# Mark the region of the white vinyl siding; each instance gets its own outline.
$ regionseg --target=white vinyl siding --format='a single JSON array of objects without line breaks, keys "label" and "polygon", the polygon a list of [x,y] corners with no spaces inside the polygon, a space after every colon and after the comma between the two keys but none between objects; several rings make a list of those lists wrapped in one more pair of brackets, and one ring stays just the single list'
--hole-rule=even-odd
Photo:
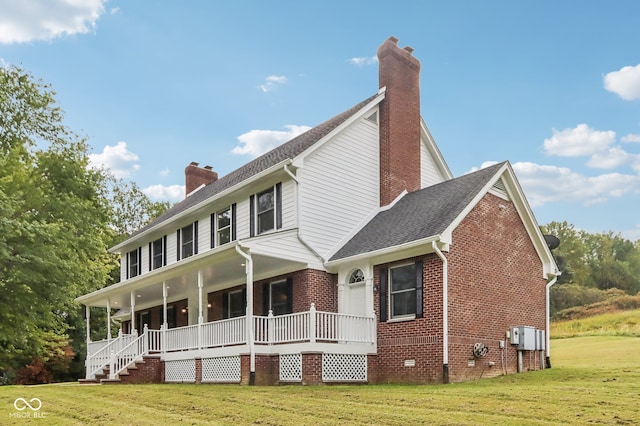
[{"label": "white vinyl siding", "polygon": [[304,168],[300,169],[300,192],[302,211],[299,225],[306,240],[322,255],[326,255],[329,251],[358,225],[375,209],[379,207],[379,150],[377,125],[363,118],[354,123],[335,138],[305,159]]},{"label": "white vinyl siding", "polygon": [[424,140],[422,140],[420,146],[421,188],[424,188],[447,180],[441,174],[433,157],[427,148]]}]

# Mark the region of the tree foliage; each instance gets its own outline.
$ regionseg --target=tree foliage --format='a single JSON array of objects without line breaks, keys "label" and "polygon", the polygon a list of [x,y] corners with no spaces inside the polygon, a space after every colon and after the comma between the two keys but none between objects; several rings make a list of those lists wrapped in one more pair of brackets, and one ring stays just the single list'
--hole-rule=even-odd
[{"label": "tree foliage", "polygon": [[[30,374],[44,366],[60,378],[82,369],[85,329],[82,311],[73,299],[111,283],[118,260],[106,250],[135,227],[141,225],[166,209],[165,203],[152,203],[135,185],[117,181],[105,170],[97,170],[88,167],[88,147],[86,141],[67,128],[63,122],[63,112],[55,101],[55,94],[49,86],[35,79],[28,73],[16,67],[0,67],[0,375]],[[50,377],[43,373],[34,376]],[[133,213],[141,212],[137,219]]]},{"label": "tree foliage", "polygon": [[604,291],[612,289],[619,289],[630,295],[634,295],[640,292],[640,241],[633,242],[624,238],[619,234],[608,232],[591,234],[583,230],[577,230],[565,221],[561,223],[557,222],[552,222],[542,227],[542,233],[556,235],[560,240],[560,246],[552,252],[562,274],[551,291],[551,299],[553,312],[575,306],[597,302],[607,297]]}]

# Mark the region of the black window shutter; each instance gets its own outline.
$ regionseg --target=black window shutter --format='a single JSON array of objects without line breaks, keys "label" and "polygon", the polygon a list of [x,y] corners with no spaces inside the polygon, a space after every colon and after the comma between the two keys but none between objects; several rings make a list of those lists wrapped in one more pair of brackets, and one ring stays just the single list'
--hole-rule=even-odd
[{"label": "black window shutter", "polygon": [[275,187],[276,209],[276,229],[278,229],[282,228],[282,183],[277,183]]},{"label": "black window shutter", "polygon": [[194,255],[197,255],[198,253],[198,222],[200,221],[195,221],[193,225],[193,251]]},{"label": "black window shutter", "polygon": [[420,260],[415,263],[416,275],[416,318],[423,318],[423,311],[424,301],[423,297],[424,293],[423,288],[423,262],[424,261]]},{"label": "black window shutter", "polygon": [[255,195],[251,195],[250,198],[250,228],[250,237],[254,237],[255,235]]},{"label": "black window shutter", "polygon": [[263,310],[263,314],[264,316],[268,315],[270,304],[270,295],[269,293],[270,287],[269,283],[264,283],[262,287],[262,296]]},{"label": "black window shutter", "polygon": [[167,238],[166,234],[163,238],[163,266],[166,266],[167,262]]},{"label": "black window shutter", "polygon": [[126,255],[125,261],[126,265],[126,279],[129,279],[130,277],[130,253],[129,251]]},{"label": "black window shutter", "polygon": [[153,269],[153,263],[152,265],[153,259],[152,247],[152,243],[151,241],[148,245],[148,253],[149,261],[148,263],[149,267],[149,271],[152,271]]},{"label": "black window shutter", "polygon": [[138,249],[138,275],[141,275],[142,273],[142,249],[141,245]]},{"label": "black window shutter", "polygon": [[177,255],[177,260],[179,261],[181,257],[181,234],[180,236],[181,231],[179,228],[177,231],[177,251],[176,249]]},{"label": "black window shutter", "polygon": [[290,276],[286,281],[287,285],[287,313],[293,313],[293,280]]},{"label": "black window shutter", "polygon": [[222,299],[223,319],[225,319],[229,318],[229,293],[225,291],[222,295],[223,301]]},{"label": "black window shutter", "polygon": [[380,268],[379,275],[379,298],[380,318],[380,322],[387,322],[387,296],[388,276],[388,272],[387,268]]},{"label": "black window shutter", "polygon": [[215,215],[213,212],[210,216],[210,248],[215,248]]},{"label": "black window shutter", "polygon": [[236,240],[236,203],[231,204],[231,240],[234,241]]}]

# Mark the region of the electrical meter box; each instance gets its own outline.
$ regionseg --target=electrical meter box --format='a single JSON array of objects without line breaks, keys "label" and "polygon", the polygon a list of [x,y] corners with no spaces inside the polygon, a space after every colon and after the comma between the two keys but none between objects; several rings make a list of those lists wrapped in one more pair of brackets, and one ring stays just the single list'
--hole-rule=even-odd
[{"label": "electrical meter box", "polygon": [[520,331],[519,327],[512,327],[510,331],[510,343],[513,345],[518,345],[520,341]]},{"label": "electrical meter box", "polygon": [[519,340],[517,350],[536,350],[537,342],[537,337],[536,328],[529,326],[519,326]]}]

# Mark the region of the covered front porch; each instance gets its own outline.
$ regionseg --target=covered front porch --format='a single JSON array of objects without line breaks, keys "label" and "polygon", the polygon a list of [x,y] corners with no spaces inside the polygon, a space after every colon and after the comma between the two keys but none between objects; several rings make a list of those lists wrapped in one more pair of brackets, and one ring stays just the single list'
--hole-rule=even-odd
[{"label": "covered front porch", "polygon": [[[219,382],[240,382],[241,358],[249,373],[249,383],[253,383],[256,370],[256,357],[277,357],[281,381],[296,381],[301,374],[303,358],[309,353],[334,355],[345,359],[348,365],[356,357],[360,370],[366,366],[366,356],[376,353],[376,323],[374,317],[337,311],[338,288],[336,278],[325,272],[309,268],[307,263],[244,251],[238,243],[224,250],[215,250],[103,289],[83,297],[79,301],[87,306],[87,336],[90,336],[91,306],[105,307],[107,311],[107,337],[98,341],[87,340],[86,379],[91,380],[100,377],[116,380],[144,357],[153,356],[163,361],[164,381],[191,382],[199,373],[205,376],[204,381]],[[115,315],[126,327],[120,329],[117,337],[111,337],[112,310],[115,306],[120,310]],[[203,374],[214,371],[214,376]]]}]

